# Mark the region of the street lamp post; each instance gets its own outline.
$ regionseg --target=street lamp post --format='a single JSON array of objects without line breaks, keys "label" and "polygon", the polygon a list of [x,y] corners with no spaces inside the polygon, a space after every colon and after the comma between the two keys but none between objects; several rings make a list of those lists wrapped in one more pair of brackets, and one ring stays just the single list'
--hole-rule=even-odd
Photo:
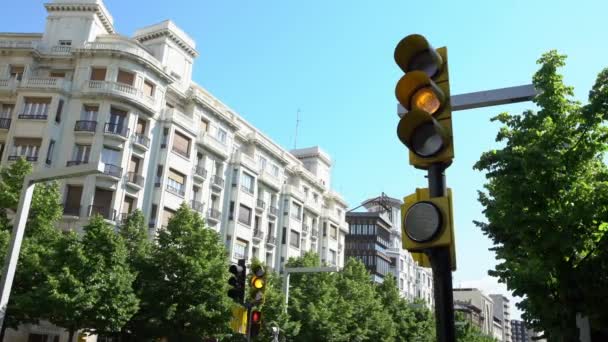
[{"label": "street lamp post", "polygon": [[21,246],[35,185],[39,183],[68,178],[104,173],[104,164],[100,163],[96,165],[85,164],[69,167],[50,169],[30,174],[25,177],[16,214],[10,243],[5,260],[2,276],[0,283],[0,327],[2,326],[5,316]]}]

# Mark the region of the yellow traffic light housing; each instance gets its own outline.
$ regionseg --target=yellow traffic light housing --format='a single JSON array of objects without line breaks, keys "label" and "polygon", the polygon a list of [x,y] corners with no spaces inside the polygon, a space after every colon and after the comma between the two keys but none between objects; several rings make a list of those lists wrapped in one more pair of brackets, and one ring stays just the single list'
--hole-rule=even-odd
[{"label": "yellow traffic light housing", "polygon": [[[402,238],[403,247],[411,252],[418,253],[422,253],[429,249],[439,247],[449,247],[452,270],[456,270],[455,247],[455,242],[453,222],[452,197],[451,189],[448,189],[447,196],[437,197],[431,197],[427,188],[418,188],[415,193],[405,197],[401,209],[403,233]],[[420,264],[428,263],[428,260],[418,255]]]},{"label": "yellow traffic light housing", "polygon": [[257,265],[252,267],[252,275],[250,281],[251,289],[250,296],[251,300],[250,303],[256,305],[261,305],[264,301],[264,294],[266,289],[267,277],[267,273],[262,265]]},{"label": "yellow traffic light housing", "polygon": [[434,49],[422,35],[410,35],[400,41],[395,50],[395,61],[406,74],[398,82],[395,90],[396,96],[401,105],[408,111],[400,120],[397,131],[398,138],[408,147],[410,164],[420,169],[427,169],[434,163],[450,164],[454,156],[452,128],[448,65],[446,48]]}]

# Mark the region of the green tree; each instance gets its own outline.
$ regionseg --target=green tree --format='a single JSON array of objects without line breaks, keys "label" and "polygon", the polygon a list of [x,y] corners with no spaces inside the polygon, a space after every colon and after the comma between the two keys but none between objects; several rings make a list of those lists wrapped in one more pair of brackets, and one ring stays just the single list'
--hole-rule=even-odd
[{"label": "green tree", "polygon": [[220,337],[228,332],[232,304],[227,295],[228,265],[225,249],[217,233],[207,228],[199,214],[191,210],[183,203],[169,222],[167,228],[160,231],[156,243],[152,249],[152,270],[145,278],[141,311],[147,313],[147,317],[142,317],[140,329],[135,333],[140,336],[152,335],[168,337],[172,340],[198,340],[202,337]]},{"label": "green tree", "polygon": [[400,296],[395,277],[390,274],[384,278],[384,283],[377,285],[377,295],[383,307],[391,318],[391,322],[395,331],[395,341],[409,341],[430,342],[435,341],[435,331],[433,315],[423,302],[410,303],[405,299]]},{"label": "green tree", "polygon": [[2,167],[0,170],[0,229],[7,230],[12,230],[12,226],[9,220],[9,210],[14,213],[16,211],[24,181],[25,176],[30,173],[32,169],[31,164],[26,161],[22,157],[17,160],[8,167]]},{"label": "green tree", "polygon": [[107,333],[118,332],[137,310],[138,306],[138,300],[133,291],[132,286],[135,276],[131,271],[127,260],[128,254],[122,237],[115,233],[114,229],[100,216],[96,215],[84,228],[84,234],[81,239],[73,232],[65,236],[61,244],[62,251],[57,261],[61,266],[61,270],[58,274],[49,276],[50,293],[55,306],[50,321],[68,329],[71,338],[76,330],[83,329],[87,331],[98,333]]},{"label": "green tree", "polygon": [[524,298],[519,306],[524,312],[524,319],[546,333],[551,341],[574,341],[579,338],[575,318],[577,311],[594,318],[606,314],[606,307],[592,303],[596,298],[608,298],[608,287],[594,287],[594,281],[580,281],[593,279],[606,284],[606,274],[593,273],[593,268],[606,263],[608,255],[599,247],[606,243],[608,226],[608,171],[602,157],[607,148],[608,132],[604,124],[608,113],[608,70],[601,71],[589,95],[589,104],[583,105],[573,100],[573,89],[565,85],[558,69],[565,65],[565,57],[552,50],[539,59],[540,68],[533,78],[534,87],[541,92],[534,101],[540,110],[529,110],[519,115],[501,114],[493,119],[503,124],[496,138],[505,147],[484,153],[473,168],[486,172],[487,181],[484,192],[479,192],[479,200],[483,206],[487,222],[474,222],[494,241],[496,254],[500,262],[490,275],[496,276],[518,295]]},{"label": "green tree", "polygon": [[496,339],[490,336],[483,334],[478,327],[474,326],[472,323],[465,319],[464,315],[456,311],[456,335],[457,341],[468,342],[496,342]]}]

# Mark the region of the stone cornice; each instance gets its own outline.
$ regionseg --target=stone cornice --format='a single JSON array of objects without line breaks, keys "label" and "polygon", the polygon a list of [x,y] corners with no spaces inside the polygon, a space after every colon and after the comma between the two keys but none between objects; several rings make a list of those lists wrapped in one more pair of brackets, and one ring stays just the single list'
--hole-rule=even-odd
[{"label": "stone cornice", "polygon": [[150,40],[163,37],[167,37],[175,43],[186,52],[188,53],[190,57],[194,58],[198,57],[199,53],[188,44],[184,41],[178,36],[174,34],[168,29],[161,29],[161,30],[143,34],[133,38],[141,43]]},{"label": "stone cornice", "polygon": [[94,12],[104,27],[110,34],[114,34],[115,32],[112,22],[112,20],[106,10],[101,6],[97,3],[47,3],[44,5],[48,12],[65,11]]}]

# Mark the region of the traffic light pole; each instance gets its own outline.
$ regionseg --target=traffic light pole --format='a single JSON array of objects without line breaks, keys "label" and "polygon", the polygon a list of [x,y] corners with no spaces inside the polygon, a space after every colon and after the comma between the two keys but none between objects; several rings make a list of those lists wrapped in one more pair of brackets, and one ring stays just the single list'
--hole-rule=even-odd
[{"label": "traffic light pole", "polygon": [[[433,272],[433,279],[435,306],[436,328],[437,342],[452,342],[456,341],[455,335],[453,295],[450,253],[449,248],[445,247],[428,249],[426,252],[430,260]],[[430,166],[428,170],[428,185],[430,197],[441,197],[446,195],[447,190],[444,171],[447,166],[442,163],[437,163]]]}]

